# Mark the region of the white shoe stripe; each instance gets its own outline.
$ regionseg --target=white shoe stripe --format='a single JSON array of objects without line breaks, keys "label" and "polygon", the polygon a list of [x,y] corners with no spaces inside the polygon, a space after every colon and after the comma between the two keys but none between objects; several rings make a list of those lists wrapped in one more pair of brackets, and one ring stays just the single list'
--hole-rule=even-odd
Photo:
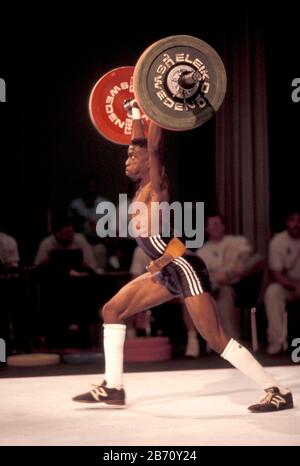
[{"label": "white shoe stripe", "polygon": [[100,387],[93,389],[91,392],[91,393],[95,400],[99,401],[99,398],[100,396],[107,397],[108,395],[105,390],[101,387]]},{"label": "white shoe stripe", "polygon": [[275,396],[274,396],[273,400],[277,403],[279,404],[277,405],[284,403],[286,403],[286,400],[281,397],[282,396],[277,395]]}]

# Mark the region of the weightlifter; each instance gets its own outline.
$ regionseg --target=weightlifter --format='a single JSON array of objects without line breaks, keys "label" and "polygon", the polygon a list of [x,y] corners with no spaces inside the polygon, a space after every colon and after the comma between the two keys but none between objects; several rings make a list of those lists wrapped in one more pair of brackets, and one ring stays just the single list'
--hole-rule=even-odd
[{"label": "weightlifter", "polygon": [[142,226],[147,226],[148,235],[145,235],[141,225],[141,235],[136,238],[138,244],[147,254],[152,261],[147,272],[126,285],[104,305],[102,311],[104,326],[105,373],[102,383],[88,392],[74,397],[74,401],[88,403],[96,403],[113,407],[123,407],[125,403],[125,392],[123,386],[123,351],[126,329],[125,321],[130,316],[168,301],[177,296],[183,297],[187,309],[197,329],[210,346],[214,350],[252,380],[265,391],[264,397],[256,404],[249,406],[250,412],[262,412],[277,411],[294,407],[291,392],[280,385],[256,360],[248,350],[224,332],[218,319],[215,304],[210,292],[208,272],[203,261],[193,253],[186,251],[178,256],[167,255],[172,238],[162,236],[161,232],[151,235],[151,203],[155,202],[169,201],[169,183],[161,150],[162,130],[155,122],[150,122],[147,139],[145,139],[140,110],[135,100],[131,102],[133,124],[132,137],[125,166],[125,174],[138,185],[133,201],[143,202],[147,207],[147,213]]}]

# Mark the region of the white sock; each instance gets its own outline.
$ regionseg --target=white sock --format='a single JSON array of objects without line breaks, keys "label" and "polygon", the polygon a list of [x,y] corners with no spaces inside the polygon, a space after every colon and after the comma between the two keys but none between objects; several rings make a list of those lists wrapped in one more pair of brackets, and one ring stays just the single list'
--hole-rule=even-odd
[{"label": "white sock", "polygon": [[247,349],[232,338],[231,338],[223,352],[221,356],[228,361],[234,366],[264,389],[272,387],[279,387],[282,393],[289,391],[287,389],[281,388],[276,380],[265,371],[265,370],[251,354]]},{"label": "white sock", "polygon": [[107,388],[121,388],[123,385],[123,350],[126,333],[126,325],[120,324],[103,324],[104,330],[103,336],[104,336],[105,369],[105,379],[107,383]]}]

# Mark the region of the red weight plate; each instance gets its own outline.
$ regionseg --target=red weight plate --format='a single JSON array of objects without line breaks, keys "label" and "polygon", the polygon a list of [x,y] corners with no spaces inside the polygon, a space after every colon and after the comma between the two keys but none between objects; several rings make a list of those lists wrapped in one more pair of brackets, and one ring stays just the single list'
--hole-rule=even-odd
[{"label": "red weight plate", "polygon": [[[114,69],[107,73],[98,80],[91,92],[89,102],[89,114],[94,125],[101,135],[112,142],[119,144],[128,145],[130,144],[132,128],[132,118],[129,117],[123,106],[125,100],[130,100],[134,98],[133,87],[133,78],[134,66],[127,66]],[[145,126],[145,132],[147,134],[148,118],[143,115]]]}]

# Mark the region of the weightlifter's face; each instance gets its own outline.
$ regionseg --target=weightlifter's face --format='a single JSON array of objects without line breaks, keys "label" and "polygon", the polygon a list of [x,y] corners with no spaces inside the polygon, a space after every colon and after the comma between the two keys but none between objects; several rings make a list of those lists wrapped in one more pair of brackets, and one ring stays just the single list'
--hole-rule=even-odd
[{"label": "weightlifter's face", "polygon": [[128,149],[128,155],[127,159],[125,163],[125,174],[133,181],[137,181],[141,179],[148,173],[149,169],[149,158],[147,149],[136,145],[130,145]]}]

